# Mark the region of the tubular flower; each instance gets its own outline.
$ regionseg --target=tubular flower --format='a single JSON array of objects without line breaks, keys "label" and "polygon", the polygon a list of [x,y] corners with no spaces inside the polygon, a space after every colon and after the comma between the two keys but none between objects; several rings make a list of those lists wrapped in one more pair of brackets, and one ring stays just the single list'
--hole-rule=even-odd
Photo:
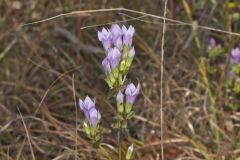
[{"label": "tubular flower", "polygon": [[209,42],[209,46],[214,47],[216,46],[216,42],[214,38],[210,38]]},{"label": "tubular flower", "polygon": [[119,91],[117,95],[117,103],[123,103],[124,97],[123,93],[120,91]]},{"label": "tubular flower", "polygon": [[122,28],[123,38],[123,44],[130,46],[132,45],[132,41],[134,33],[135,33],[135,29],[131,26],[127,29],[124,25]]},{"label": "tubular flower", "polygon": [[103,61],[102,60],[102,65],[104,69],[106,75],[110,73],[111,72],[111,68],[110,63],[108,59],[108,57],[105,57]]},{"label": "tubular flower", "polygon": [[112,69],[113,69],[118,66],[121,59],[121,55],[120,51],[116,48],[111,48],[108,53],[107,59],[108,57],[108,59]]},{"label": "tubular flower", "polygon": [[90,124],[91,125],[95,126],[99,121],[101,117],[100,113],[97,109],[96,111],[96,108],[91,108],[89,112],[88,111],[89,117],[89,119],[88,120]]},{"label": "tubular flower", "polygon": [[112,37],[112,41],[115,46],[116,47],[120,49],[122,48],[122,31],[120,27],[118,26],[120,25],[114,24],[111,26],[110,32],[111,30]]},{"label": "tubular flower", "polygon": [[231,54],[230,62],[231,64],[235,64],[240,62],[240,49],[238,48],[234,48],[236,49],[232,49]]},{"label": "tubular flower", "polygon": [[106,74],[110,73],[112,69],[116,68],[118,66],[121,59],[121,55],[118,49],[116,48],[110,48],[108,53],[107,58],[106,56],[102,62],[102,65]]},{"label": "tubular flower", "polygon": [[97,125],[97,124],[99,121],[101,117],[100,113],[97,109],[96,111],[95,104],[96,100],[94,99],[93,101],[87,96],[83,102],[80,98],[79,100],[79,104],[80,108],[84,113],[84,114],[88,121],[90,125],[94,126]]},{"label": "tubular flower", "polygon": [[132,58],[133,58],[135,54],[135,50],[134,47],[132,47],[129,52],[129,57]]},{"label": "tubular flower", "polygon": [[128,85],[125,91],[126,97],[126,102],[129,104],[133,104],[135,100],[139,93],[140,89],[140,84],[137,85],[137,87],[132,83]]},{"label": "tubular flower", "polygon": [[106,50],[107,50],[111,47],[112,43],[112,39],[111,38],[112,36],[110,31],[105,29],[104,27],[101,32],[99,30],[98,33],[98,37],[99,41],[101,41],[105,49]]},{"label": "tubular flower", "polygon": [[231,69],[228,73],[228,77],[229,79],[233,79],[234,75],[233,69],[232,71]]}]

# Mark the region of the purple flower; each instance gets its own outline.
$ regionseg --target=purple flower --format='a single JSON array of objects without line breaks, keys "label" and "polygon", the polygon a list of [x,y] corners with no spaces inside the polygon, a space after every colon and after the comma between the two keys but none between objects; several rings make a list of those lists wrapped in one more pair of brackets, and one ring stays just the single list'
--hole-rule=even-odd
[{"label": "purple flower", "polygon": [[123,103],[124,97],[123,93],[120,91],[119,91],[117,95],[117,102],[119,103]]},{"label": "purple flower", "polygon": [[124,25],[122,28],[123,40],[123,44],[130,46],[132,45],[132,41],[134,33],[135,33],[135,29],[131,26],[127,29]]},{"label": "purple flower", "polygon": [[216,46],[216,42],[214,38],[210,38],[209,42],[209,46],[214,47]]},{"label": "purple flower", "polygon": [[128,85],[125,91],[126,97],[126,102],[130,104],[133,104],[136,98],[139,93],[140,89],[140,84],[137,85],[137,87],[134,87],[136,86],[132,83]]},{"label": "purple flower", "polygon": [[129,52],[129,57],[133,58],[135,54],[135,51],[134,47],[132,47]]},{"label": "purple flower", "polygon": [[111,26],[110,32],[111,30],[112,35],[112,39],[115,39],[119,37],[120,35],[121,37],[122,32],[121,34],[122,31],[120,27],[118,26],[120,25],[114,24]]},{"label": "purple flower", "polygon": [[228,73],[228,78],[231,79],[234,77],[234,73],[233,70],[230,70]]},{"label": "purple flower", "polygon": [[93,102],[88,95],[83,102],[80,98],[79,101],[79,105],[82,110],[83,110],[85,115],[87,115],[85,113],[90,110],[90,109],[95,107],[95,101],[96,101],[94,98]]},{"label": "purple flower", "polygon": [[232,64],[239,63],[240,61],[240,49],[238,48],[234,48],[236,49],[232,49],[231,54],[230,63]]},{"label": "purple flower", "polygon": [[100,113],[97,109],[96,111],[95,104],[96,100],[94,99],[93,101],[87,96],[83,102],[80,98],[79,100],[79,104],[80,108],[84,113],[84,114],[88,121],[91,125],[96,125],[100,119],[101,117]]},{"label": "purple flower", "polygon": [[121,59],[121,55],[120,51],[116,48],[110,48],[108,53],[107,58],[110,64],[111,68],[112,69],[113,69],[117,66],[118,66]]},{"label": "purple flower", "polygon": [[118,66],[121,59],[121,55],[120,51],[116,48],[110,48],[108,52],[108,53],[107,57],[104,58],[102,62],[102,65],[104,69],[105,73],[106,74],[110,73],[112,69],[113,69]]},{"label": "purple flower", "polygon": [[89,117],[88,122],[89,120],[90,125],[94,126],[98,123],[101,118],[101,115],[99,111],[97,110],[95,109],[97,108],[91,108],[89,112],[88,113]]},{"label": "purple flower", "polygon": [[108,57],[105,57],[103,61],[102,60],[102,65],[104,69],[106,75],[111,72],[110,61],[109,63]]},{"label": "purple flower", "polygon": [[122,47],[122,31],[120,27],[118,26],[120,25],[114,24],[111,26],[110,32],[111,30],[112,37],[112,41],[115,46],[115,47],[120,48]]},{"label": "purple flower", "polygon": [[110,31],[105,29],[104,27],[102,30],[102,32],[98,31],[98,37],[99,41],[101,41],[105,49],[107,50],[111,47],[112,43],[112,39],[111,38],[112,36]]}]

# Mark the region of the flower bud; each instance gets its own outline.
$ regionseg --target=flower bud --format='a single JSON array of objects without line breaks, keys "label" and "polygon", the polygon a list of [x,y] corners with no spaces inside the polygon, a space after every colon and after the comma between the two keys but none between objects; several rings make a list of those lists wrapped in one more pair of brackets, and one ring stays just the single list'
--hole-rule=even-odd
[{"label": "flower bud", "polygon": [[132,83],[128,85],[125,91],[126,97],[126,102],[129,104],[133,104],[136,98],[139,93],[140,89],[140,84],[137,85],[137,87]]},{"label": "flower bud", "polygon": [[126,154],[126,160],[130,160],[132,156],[133,150],[133,144],[129,146]]},{"label": "flower bud", "polygon": [[124,95],[123,94],[120,90],[117,95],[117,109],[119,113],[122,113],[124,110],[124,104],[123,106]]},{"label": "flower bud", "polygon": [[132,109],[132,104],[128,104],[128,102],[125,106],[125,111],[126,113],[130,113]]},{"label": "flower bud", "polygon": [[123,103],[124,97],[123,93],[120,91],[119,91],[117,95],[117,103]]}]

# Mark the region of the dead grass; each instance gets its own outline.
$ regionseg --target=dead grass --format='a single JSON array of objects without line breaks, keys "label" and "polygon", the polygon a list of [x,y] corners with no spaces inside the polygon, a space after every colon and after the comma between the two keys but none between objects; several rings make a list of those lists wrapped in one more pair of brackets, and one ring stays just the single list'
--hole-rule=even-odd
[{"label": "dead grass", "polygon": [[[85,97],[86,94],[97,97],[97,104],[103,116],[102,124],[104,148],[113,155],[117,155],[114,146],[117,146],[114,132],[106,128],[116,111],[113,103],[107,99],[109,95],[108,88],[104,81],[104,75],[101,69],[101,61],[104,56],[101,45],[97,39],[97,32],[99,25],[118,21],[127,25],[131,24],[136,28],[137,34],[134,40],[134,44],[137,51],[136,58],[129,74],[129,80],[140,81],[142,86],[142,93],[134,107],[137,115],[129,125],[129,129],[124,136],[124,150],[134,141],[136,150],[135,159],[161,159],[161,141],[159,104],[160,100],[160,64],[162,28],[162,20],[152,17],[123,11],[92,13],[81,15],[62,17],[46,22],[19,28],[25,23],[47,18],[63,13],[93,9],[123,7],[159,16],[163,15],[163,2],[156,0],[150,1],[108,1],[104,2],[96,1],[52,1],[42,0],[37,3],[32,1],[10,1],[4,0],[0,5],[0,155],[0,159],[45,159],[87,159],[99,159],[99,157],[106,157],[106,153],[92,146],[87,140],[81,128],[83,115],[75,106],[79,97]],[[203,9],[195,2],[189,3],[194,20],[202,26],[223,30],[228,33],[213,32],[205,27],[196,31],[202,48],[196,48],[195,36],[191,27],[192,22],[187,15],[181,2],[169,0],[167,18],[185,22],[191,25],[167,23],[164,48],[165,50],[163,90],[164,138],[163,142],[165,159],[219,159],[223,158],[236,160],[240,155],[239,111],[232,111],[225,104],[227,97],[219,93],[224,91],[224,85],[227,63],[208,64],[206,48],[209,35],[215,36],[230,49],[229,38],[239,42],[239,37],[229,34],[229,32],[240,32],[236,30],[229,30],[222,11],[225,7],[218,2],[216,7],[205,1]],[[207,75],[212,67],[219,68],[220,74],[207,77],[208,87],[203,77],[199,63],[201,56],[206,58]],[[212,112],[210,108],[213,99],[216,110],[217,124],[211,123]],[[214,129],[219,133],[220,139],[216,143]],[[208,96],[211,89],[212,97]]]}]

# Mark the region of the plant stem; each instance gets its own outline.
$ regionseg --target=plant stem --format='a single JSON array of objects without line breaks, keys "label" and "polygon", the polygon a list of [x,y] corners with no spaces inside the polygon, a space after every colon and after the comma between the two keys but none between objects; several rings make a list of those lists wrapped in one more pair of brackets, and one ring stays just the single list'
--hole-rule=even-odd
[{"label": "plant stem", "polygon": [[121,128],[119,128],[118,133],[118,160],[122,160],[122,156],[121,149],[122,151],[121,144]]},{"label": "plant stem", "polygon": [[220,136],[218,128],[217,114],[215,103],[215,99],[212,93],[209,82],[207,75],[206,65],[205,63],[205,59],[201,58],[203,59],[200,59],[199,68],[200,73],[202,74],[204,83],[207,91],[207,93],[210,99],[210,103],[211,117],[210,122],[211,122],[210,124],[213,130],[214,134],[215,142],[217,146],[217,151],[219,151],[220,145]]}]

